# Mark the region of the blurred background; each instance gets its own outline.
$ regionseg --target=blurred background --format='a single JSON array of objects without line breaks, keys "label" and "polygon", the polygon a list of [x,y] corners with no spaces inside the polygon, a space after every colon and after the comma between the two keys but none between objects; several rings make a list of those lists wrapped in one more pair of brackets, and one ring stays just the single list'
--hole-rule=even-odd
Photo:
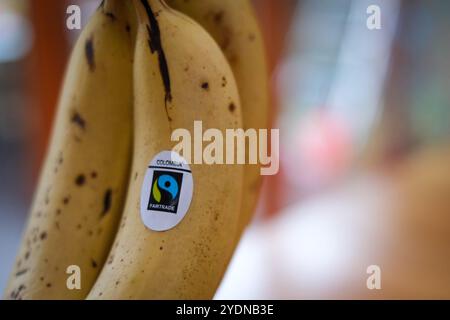
[{"label": "blurred background", "polygon": [[[242,240],[216,297],[220,299],[407,298],[450,298],[450,59],[450,2],[443,0],[253,0],[266,39],[273,97],[272,127],[281,129],[280,171],[278,175],[265,178],[262,194],[255,219]],[[100,0],[0,0],[0,291],[4,288],[14,259],[46,147],[66,61],[79,32],[66,29],[66,6],[73,4],[81,5],[83,25]],[[368,266],[377,265],[381,271],[381,290],[368,290]],[[381,29],[369,30],[367,7],[377,5],[381,11]]]}]

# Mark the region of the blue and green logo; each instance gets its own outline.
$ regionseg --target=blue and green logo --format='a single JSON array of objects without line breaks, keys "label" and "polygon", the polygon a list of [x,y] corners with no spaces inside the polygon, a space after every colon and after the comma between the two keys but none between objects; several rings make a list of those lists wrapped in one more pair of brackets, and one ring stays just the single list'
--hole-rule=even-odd
[{"label": "blue and green logo", "polygon": [[180,192],[182,183],[183,174],[178,172],[164,171],[156,171],[155,169],[153,176],[151,192],[148,206],[148,210],[153,210],[166,212],[173,213],[177,213]]}]

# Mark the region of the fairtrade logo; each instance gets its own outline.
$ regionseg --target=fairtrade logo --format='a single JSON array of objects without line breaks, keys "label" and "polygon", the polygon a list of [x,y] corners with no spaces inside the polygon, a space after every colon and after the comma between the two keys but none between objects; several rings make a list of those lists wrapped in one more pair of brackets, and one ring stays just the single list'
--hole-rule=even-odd
[{"label": "fairtrade logo", "polygon": [[173,201],[177,196],[179,191],[178,184],[174,178],[172,176],[168,175],[163,175],[156,179],[154,183],[152,190],[154,199],[159,203],[161,202],[161,192],[159,188],[163,189],[169,193],[171,197],[171,201]]},{"label": "fairtrade logo", "polygon": [[153,210],[167,212],[172,213],[176,213],[177,211],[183,175],[182,173],[166,171],[154,171],[150,199],[149,198],[148,210]]}]

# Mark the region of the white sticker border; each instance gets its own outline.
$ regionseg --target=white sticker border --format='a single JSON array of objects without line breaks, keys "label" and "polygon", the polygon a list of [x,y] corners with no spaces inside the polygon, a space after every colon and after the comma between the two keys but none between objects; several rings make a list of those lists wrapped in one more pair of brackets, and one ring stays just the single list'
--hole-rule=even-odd
[{"label": "white sticker border", "polygon": [[[177,153],[173,151],[162,151],[153,158],[147,168],[143,183],[142,182],[140,201],[140,210],[141,220],[148,229],[159,232],[162,232],[170,230],[177,226],[184,218],[188,211],[193,197],[193,192],[194,186],[192,172],[186,160]],[[178,204],[177,212],[175,213],[156,211],[147,209],[155,170],[161,170],[173,172],[183,173],[183,175]],[[167,161],[178,163],[177,168],[169,163],[163,163]]]}]

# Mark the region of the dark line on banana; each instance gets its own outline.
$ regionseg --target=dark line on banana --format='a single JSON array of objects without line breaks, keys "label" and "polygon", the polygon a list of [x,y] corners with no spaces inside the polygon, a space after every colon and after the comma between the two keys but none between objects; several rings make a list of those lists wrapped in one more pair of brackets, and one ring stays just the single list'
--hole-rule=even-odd
[{"label": "dark line on banana", "polygon": [[117,18],[116,17],[112,12],[103,12],[105,15],[106,16],[114,22]]},{"label": "dark line on banana", "polygon": [[102,216],[104,216],[107,214],[111,207],[112,203],[112,191],[111,189],[107,189],[104,195],[103,202],[103,207]]},{"label": "dark line on banana", "polygon": [[160,73],[162,78],[165,90],[165,107],[167,116],[170,122],[172,120],[168,113],[167,107],[167,103],[172,101],[171,88],[171,84],[169,70],[167,61],[164,50],[162,46],[160,29],[158,22],[152,9],[147,0],[140,0],[145,9],[149,20],[149,25],[147,25],[147,29],[149,37],[148,43],[152,54],[157,53],[158,57]]},{"label": "dark line on banana", "polygon": [[89,68],[89,69],[91,72],[95,71],[96,64],[95,63],[95,53],[93,40],[93,36],[92,36],[86,41],[85,46],[85,54]]},{"label": "dark line on banana", "polygon": [[28,272],[28,269],[21,269],[23,270],[19,270],[15,275],[17,277],[18,277]]}]

